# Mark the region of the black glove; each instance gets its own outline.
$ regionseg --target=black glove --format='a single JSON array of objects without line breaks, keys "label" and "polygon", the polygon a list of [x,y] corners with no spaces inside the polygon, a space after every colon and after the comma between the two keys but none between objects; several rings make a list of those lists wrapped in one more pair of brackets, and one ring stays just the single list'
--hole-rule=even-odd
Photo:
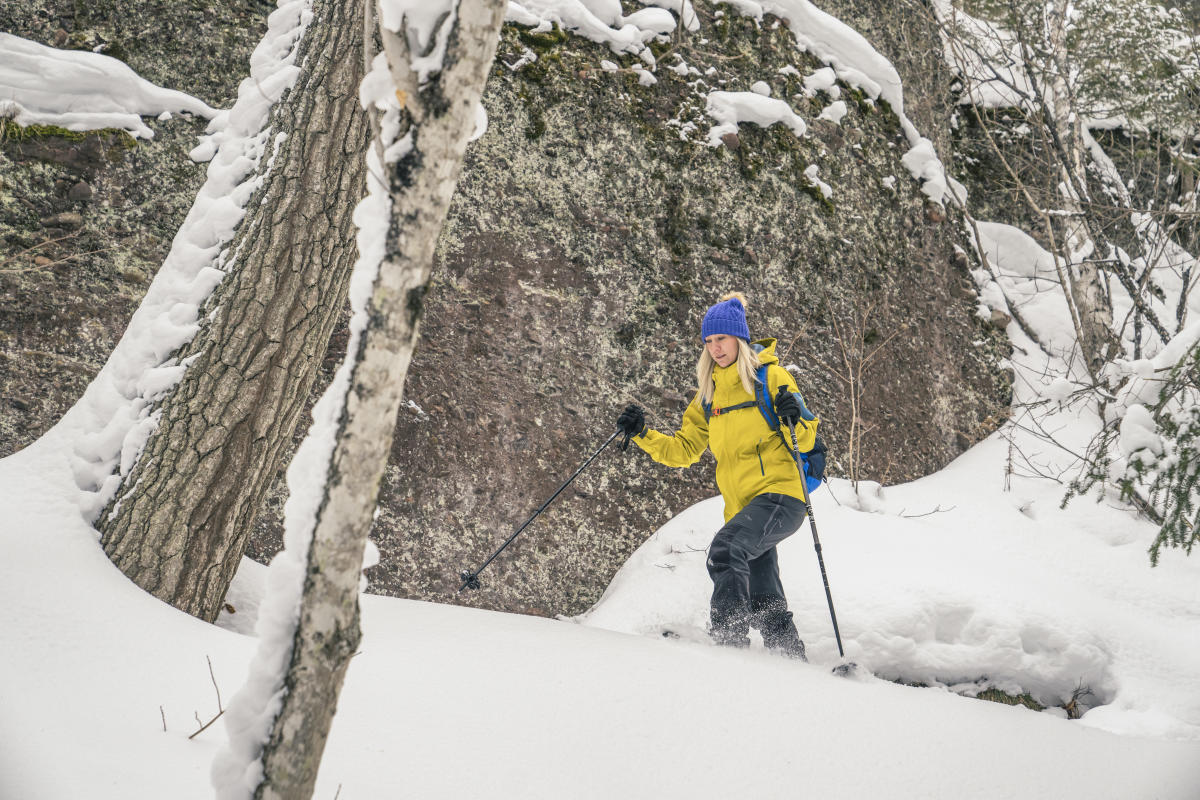
[{"label": "black glove", "polygon": [[775,400],[775,410],[782,423],[786,425],[794,426],[801,420],[801,405],[793,393],[785,386],[781,386]]},{"label": "black glove", "polygon": [[622,412],[619,416],[617,422],[617,428],[628,436],[640,435],[646,429],[645,416],[642,408],[634,404],[629,404]]}]

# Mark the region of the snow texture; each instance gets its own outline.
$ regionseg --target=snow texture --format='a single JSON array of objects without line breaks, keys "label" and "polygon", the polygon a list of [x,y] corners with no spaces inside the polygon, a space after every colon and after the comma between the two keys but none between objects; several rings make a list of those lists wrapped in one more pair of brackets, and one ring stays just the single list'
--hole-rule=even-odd
[{"label": "snow texture", "polygon": [[810,164],[804,171],[804,176],[810,183],[818,188],[826,199],[830,199],[833,195],[832,188],[818,177],[819,170],[819,166],[815,164]]},{"label": "snow texture", "polygon": [[[1060,508],[1062,487],[1037,472],[1066,475],[1102,420],[1072,400],[1080,380],[1070,365],[1073,336],[1051,256],[1015,227],[981,222],[982,246],[993,268],[974,272],[984,311],[1016,302],[1046,351],[1012,323],[1015,421],[934,475],[898,487],[835,480],[812,496],[846,655],[874,672],[849,681],[830,676],[838,656],[807,525],[780,546],[784,583],[812,664],[766,655],[758,639],[745,651],[702,645],[703,635],[664,639],[663,629],[703,632],[710,588],[703,553],[723,518],[719,496],[672,518],[629,559],[595,607],[576,620],[547,620],[364,595],[363,648],[349,668],[315,791],[318,797],[454,797],[475,786],[498,798],[713,797],[722,796],[851,798],[1195,798],[1200,779],[1200,614],[1195,603],[1200,560],[1167,550],[1152,571],[1145,552],[1157,531],[1112,496]],[[222,276],[222,253],[254,187],[255,165],[278,145],[261,134],[269,104],[294,79],[293,48],[308,13],[302,2],[284,2],[275,13],[235,108],[219,115],[198,156],[213,158],[205,188],[114,356],[77,406],[38,442],[0,461],[0,673],[9,679],[0,691],[0,796],[28,799],[210,798],[209,774],[221,797],[246,797],[257,781],[257,754],[279,698],[303,567],[339,408],[327,395],[314,411],[314,431],[290,468],[285,549],[268,570],[244,560],[217,628],[178,612],[135,587],[104,556],[93,529],[77,512],[80,484],[93,491],[88,507],[98,511],[115,469],[128,470],[154,422],[152,403],[188,368],[171,355],[195,330],[197,310]],[[871,86],[902,115],[899,80],[858,35],[802,0],[762,3],[734,0],[739,13],[783,15],[800,41],[851,86]],[[1146,402],[1155,377],[1200,338],[1195,323],[1168,342],[1114,368],[1134,378],[1118,402],[1122,452],[1158,452]],[[527,0],[507,12],[523,25],[572,19],[619,52],[638,54],[645,30],[628,23],[617,0]],[[351,288],[356,336],[387,219],[386,198],[376,184],[356,211],[361,251]],[[745,91],[717,94],[714,128],[739,123],[804,125],[784,102]],[[226,712],[229,741],[217,754],[218,725],[187,738],[219,709],[213,685],[228,687],[251,675]],[[967,699],[988,689],[1027,693],[1048,708],[1041,713]],[[910,169],[928,184],[940,181],[931,148],[911,136]],[[387,81],[377,75],[364,84],[363,101],[391,113]],[[390,13],[422,13],[425,5],[393,2]],[[716,754],[725,763],[755,764],[751,770],[714,769]],[[690,4],[665,0],[654,5],[687,14]],[[1062,448],[1047,447],[1042,430],[1054,430]],[[437,26],[427,24],[416,35],[433,42]],[[1081,720],[1064,719],[1072,697]],[[1168,271],[1154,277],[1177,293]],[[50,569],[71,580],[47,581]]]},{"label": "snow texture", "polygon": [[708,145],[715,147],[720,145],[722,136],[737,132],[739,124],[749,122],[764,127],[776,124],[782,124],[789,128],[798,136],[803,136],[806,131],[805,123],[786,102],[752,92],[736,92],[714,91],[708,94],[706,113],[718,123],[711,127],[708,136]]},{"label": "snow texture", "polygon": [[121,61],[105,55],[84,51],[60,50],[0,31],[0,117],[10,117],[20,126],[51,125],[74,131],[119,128],[138,138],[153,138],[153,131],[143,123],[141,117],[183,112],[211,120],[218,112],[191,95],[157,86],[142,78]]},{"label": "snow texture", "polygon": [[818,117],[820,119],[829,121],[839,125],[848,112],[846,101],[838,100],[831,103],[822,110]]},{"label": "snow texture", "polygon": [[[844,481],[813,494],[832,591],[848,655],[877,674],[847,681],[829,674],[838,659],[807,526],[780,549],[785,585],[813,663],[806,665],[765,654],[758,640],[745,652],[699,644],[703,637],[663,638],[664,626],[703,632],[708,590],[703,551],[722,518],[719,496],[685,510],[647,540],[580,624],[366,595],[362,598],[363,646],[349,668],[314,796],[451,798],[469,784],[496,798],[713,797],[793,798],[798,785],[813,797],[960,800],[1126,798],[1193,800],[1200,776],[1200,621],[1194,603],[1200,563],[1171,551],[1150,571],[1144,553],[1154,529],[1125,511],[1087,503],[1059,509],[1060,490],[1049,482],[1020,478],[1004,489],[1005,442],[995,436],[940,473],[904,486],[859,488],[878,505],[869,513]],[[206,780],[221,722],[188,741],[219,709],[206,658],[221,689],[237,685],[260,644],[247,633],[265,589],[262,566],[243,561],[219,627],[198,622],[142,592],[112,567],[73,507],[74,490],[66,462],[75,428],[63,424],[31,447],[0,461],[0,604],[0,673],[10,677],[1,724],[0,796],[26,800],[212,797]],[[1082,681],[1096,694],[1081,721],[959,697],[995,685],[1058,702]],[[712,768],[716,755],[760,767],[742,772]],[[934,688],[910,688],[884,680],[900,676]],[[72,575],[68,583],[44,580],[50,568]]]}]

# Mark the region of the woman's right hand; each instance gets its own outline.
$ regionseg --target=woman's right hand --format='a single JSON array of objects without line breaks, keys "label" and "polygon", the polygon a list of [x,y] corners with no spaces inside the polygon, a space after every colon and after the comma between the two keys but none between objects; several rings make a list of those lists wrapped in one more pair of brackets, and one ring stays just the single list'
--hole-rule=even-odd
[{"label": "woman's right hand", "polygon": [[640,435],[646,428],[645,416],[642,408],[635,404],[629,404],[620,414],[617,421],[617,429],[629,436]]}]

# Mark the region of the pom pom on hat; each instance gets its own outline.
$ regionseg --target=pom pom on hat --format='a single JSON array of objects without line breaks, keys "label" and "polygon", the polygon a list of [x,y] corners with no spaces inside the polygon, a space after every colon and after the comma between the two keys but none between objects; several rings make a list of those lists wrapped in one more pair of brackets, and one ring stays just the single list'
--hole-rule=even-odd
[{"label": "pom pom on hat", "polygon": [[701,332],[702,341],[711,335],[718,334],[730,335],[749,341],[750,336],[745,314],[745,297],[739,292],[734,292],[722,296],[721,301],[708,309],[703,320]]}]

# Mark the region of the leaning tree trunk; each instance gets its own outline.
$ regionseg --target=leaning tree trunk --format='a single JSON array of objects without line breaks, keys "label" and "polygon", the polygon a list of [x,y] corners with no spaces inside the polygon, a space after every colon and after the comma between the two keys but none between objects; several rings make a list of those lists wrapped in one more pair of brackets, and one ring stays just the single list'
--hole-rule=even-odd
[{"label": "leaning tree trunk", "polygon": [[228,250],[236,264],[211,301],[217,313],[181,355],[197,357],[162,408],[160,424],[97,524],[106,553],[129,578],[152,594],[203,620],[215,620],[244,549],[255,515],[271,485],[304,406],[343,303],[355,252],[352,210],[364,191],[364,154],[369,140],[368,123],[356,93],[363,74],[360,1],[316,0],[295,63],[301,67],[295,85],[274,108],[267,141],[277,146],[271,166],[265,156],[259,169],[267,175]]},{"label": "leaning tree trunk", "polygon": [[[384,141],[378,152],[401,152],[398,159],[387,164],[391,208],[382,258],[365,308],[356,308],[344,382],[337,380],[321,402],[336,401],[329,414],[337,421],[332,448],[327,457],[328,473],[312,524],[298,621],[286,675],[282,705],[262,754],[263,778],[255,798],[310,798],[347,666],[360,638],[358,597],[363,555],[391,445],[406,374],[417,339],[423,296],[431,274],[434,252],[460,172],[465,148],[476,121],[476,110],[496,49],[505,0],[461,0],[455,14],[442,19],[448,43],[441,69],[420,85],[411,69],[406,33],[380,30],[393,83],[385,94],[404,105],[388,113],[398,113],[407,145]],[[372,268],[365,252],[359,270]]]}]

